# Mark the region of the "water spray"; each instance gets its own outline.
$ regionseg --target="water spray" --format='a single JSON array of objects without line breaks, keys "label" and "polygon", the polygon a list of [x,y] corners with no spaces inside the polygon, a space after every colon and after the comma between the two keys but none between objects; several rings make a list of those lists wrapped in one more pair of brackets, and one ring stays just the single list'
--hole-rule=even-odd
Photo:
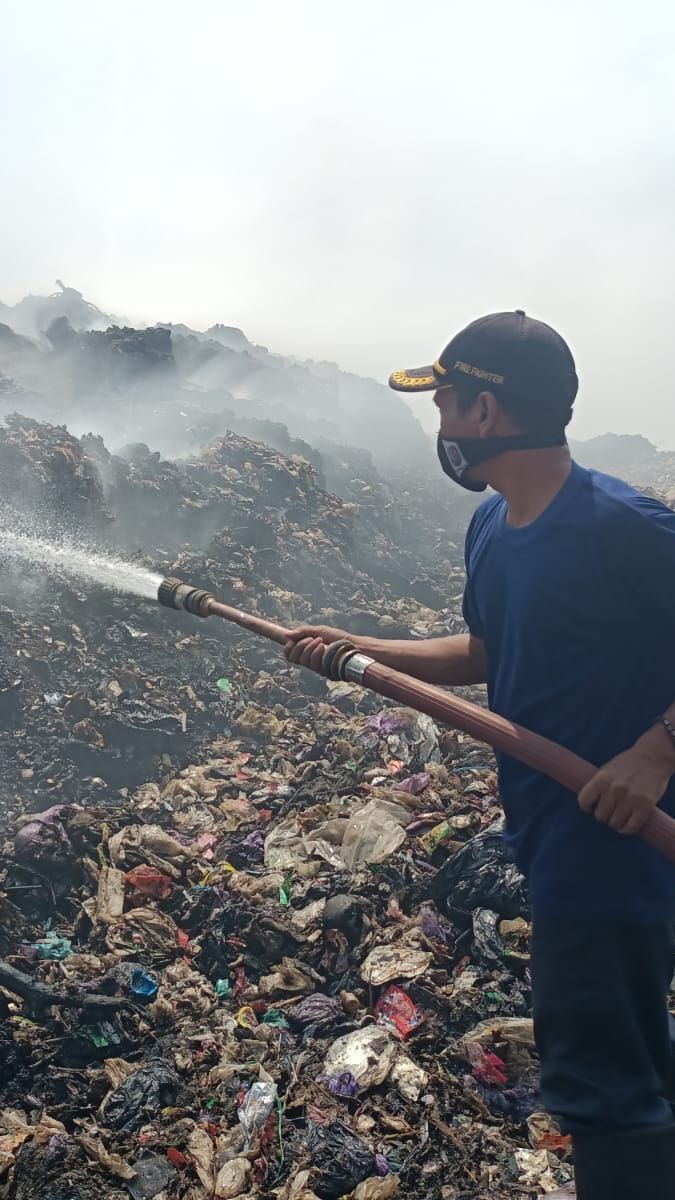
[{"label": "water spray", "polygon": [[54,578],[74,579],[97,585],[122,594],[132,594],[148,599],[156,599],[158,586],[162,581],[160,576],[138,565],[96,551],[87,546],[65,538],[55,541],[33,536],[31,529],[17,526],[15,513],[13,523],[0,528],[0,568],[5,561],[12,562],[17,560],[24,563],[27,569],[45,571]]},{"label": "water spray", "polygon": [[[321,674],[330,679],[356,683],[382,696],[424,713],[444,724],[465,733],[520,761],[553,779],[577,795],[598,769],[569,750],[537,734],[431,684],[419,680],[376,662],[347,640],[339,640],[327,646],[321,662]],[[166,607],[184,610],[202,618],[217,616],[279,644],[284,644],[292,634],[290,630],[278,624],[220,602],[210,592],[185,584],[176,578],[167,578],[160,583],[157,594],[158,602]],[[675,863],[675,821],[660,809],[654,809],[638,837]]]}]

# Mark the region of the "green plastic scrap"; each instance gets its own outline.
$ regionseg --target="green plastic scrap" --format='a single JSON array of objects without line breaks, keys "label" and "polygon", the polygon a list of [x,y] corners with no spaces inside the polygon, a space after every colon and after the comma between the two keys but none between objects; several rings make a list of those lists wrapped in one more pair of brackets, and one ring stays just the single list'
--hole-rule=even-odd
[{"label": "green plastic scrap", "polygon": [[92,1032],[88,1032],[87,1035],[96,1048],[105,1048],[110,1044],[109,1039],[100,1033]]},{"label": "green plastic scrap", "polygon": [[284,1015],[279,1009],[271,1008],[265,1014],[262,1019],[264,1023],[273,1027],[285,1029],[289,1028],[289,1024]]},{"label": "green plastic scrap", "polygon": [[46,935],[44,939],[32,943],[33,948],[37,950],[38,955],[40,959],[62,960],[72,953],[71,941],[67,938],[61,937],[54,931],[50,931]]},{"label": "green plastic scrap", "polygon": [[284,880],[279,889],[279,901],[282,906],[290,907],[292,888],[292,876],[291,872],[287,871],[284,876]]},{"label": "green plastic scrap", "polygon": [[232,689],[232,685],[229,679],[225,677],[222,677],[217,680],[216,685],[220,691],[224,694],[229,694]]},{"label": "green plastic scrap", "polygon": [[220,998],[226,997],[230,991],[230,979],[222,978],[216,981],[215,988],[216,995]]}]

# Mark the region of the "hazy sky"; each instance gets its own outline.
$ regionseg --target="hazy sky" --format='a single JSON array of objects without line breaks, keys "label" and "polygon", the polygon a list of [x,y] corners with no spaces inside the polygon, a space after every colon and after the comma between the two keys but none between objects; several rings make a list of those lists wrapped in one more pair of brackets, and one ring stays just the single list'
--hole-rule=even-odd
[{"label": "hazy sky", "polygon": [[613,430],[644,433],[663,445],[675,446],[675,348],[672,328],[675,281],[675,5],[669,0],[352,0],[119,0],[107,6],[80,0],[3,0],[0,46],[1,226],[0,299],[11,303],[28,291],[50,292],[57,275],[103,307],[139,320],[182,320],[202,328],[216,321],[242,326],[252,339],[284,352],[336,360],[344,367],[385,380],[391,369],[429,361],[458,327],[484,312],[520,306],[558,326],[573,346],[583,384],[573,431],[578,437]]}]

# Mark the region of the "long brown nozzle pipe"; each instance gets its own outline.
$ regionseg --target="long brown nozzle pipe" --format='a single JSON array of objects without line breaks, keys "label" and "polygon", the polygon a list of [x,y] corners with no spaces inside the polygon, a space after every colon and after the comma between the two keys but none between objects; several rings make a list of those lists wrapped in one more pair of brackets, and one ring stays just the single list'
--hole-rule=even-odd
[{"label": "long brown nozzle pipe", "polygon": [[[598,769],[579,756],[555,743],[472,703],[452,695],[444,690],[377,663],[363,655],[352,644],[340,642],[327,647],[322,668],[329,677],[357,682],[375,692],[426,714],[479,740],[545,774],[577,795]],[[201,617],[216,615],[283,646],[292,632],[281,625],[217,601],[211,593],[170,578],[164,580],[158,590],[158,601],[167,607],[185,610]],[[660,809],[655,809],[638,836],[675,863],[675,821]]]}]

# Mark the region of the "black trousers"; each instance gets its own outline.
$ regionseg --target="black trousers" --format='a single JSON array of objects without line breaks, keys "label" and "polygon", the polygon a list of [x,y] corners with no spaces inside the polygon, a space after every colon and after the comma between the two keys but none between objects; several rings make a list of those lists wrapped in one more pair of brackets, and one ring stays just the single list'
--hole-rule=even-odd
[{"label": "black trousers", "polygon": [[538,919],[535,912],[532,959],[533,1005],[536,1041],[541,1060],[542,1105],[558,1118],[565,1133],[645,1128],[673,1124],[673,1111],[669,1103],[672,1063],[671,1025],[667,1009],[667,996],[673,972],[673,928],[670,923],[634,924],[628,921],[588,922]]}]

